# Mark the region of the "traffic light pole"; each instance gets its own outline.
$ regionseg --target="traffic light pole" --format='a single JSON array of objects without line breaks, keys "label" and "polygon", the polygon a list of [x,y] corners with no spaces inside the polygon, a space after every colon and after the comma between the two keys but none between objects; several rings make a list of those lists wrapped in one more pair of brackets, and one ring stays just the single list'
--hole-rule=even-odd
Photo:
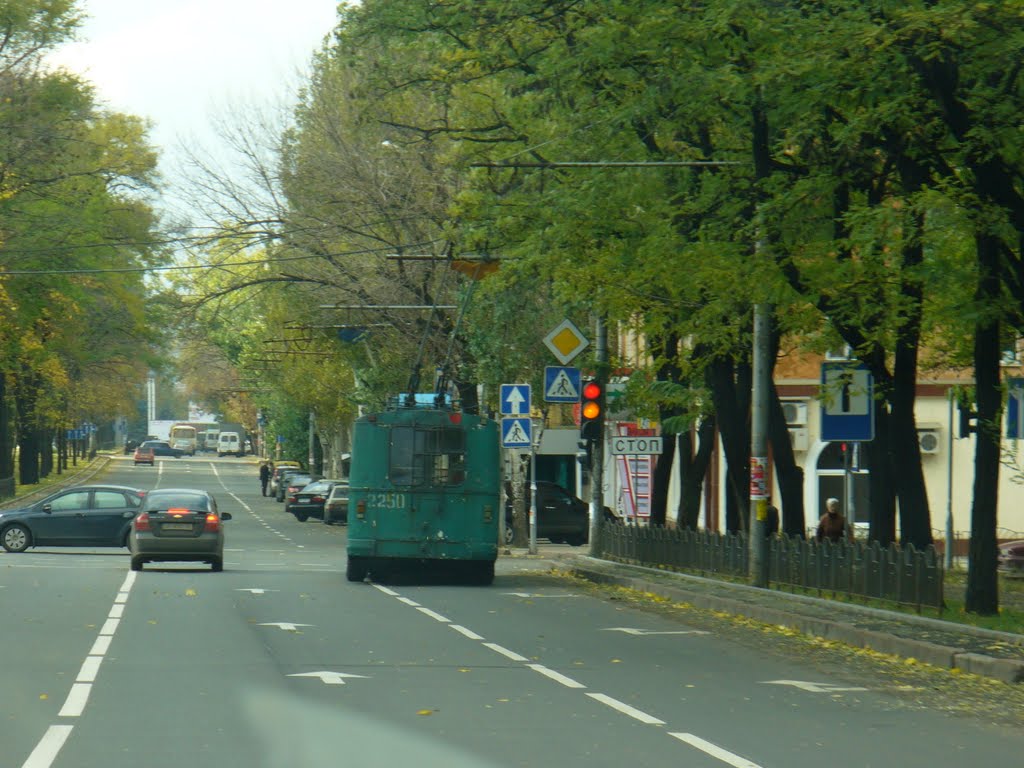
[{"label": "traffic light pole", "polygon": [[[601,418],[598,423],[597,438],[592,442],[591,459],[591,493],[589,538],[591,555],[598,555],[598,543],[599,531],[603,516],[604,502],[603,484],[606,408],[602,408]],[[602,392],[606,392],[609,375],[607,360],[607,331],[603,317],[597,316],[595,327],[596,331],[595,338],[596,377]]]}]

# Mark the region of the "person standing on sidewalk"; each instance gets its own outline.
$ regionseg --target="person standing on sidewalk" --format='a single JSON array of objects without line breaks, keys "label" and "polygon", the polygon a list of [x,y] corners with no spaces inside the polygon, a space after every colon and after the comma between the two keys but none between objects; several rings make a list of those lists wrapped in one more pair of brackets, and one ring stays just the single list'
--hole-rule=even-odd
[{"label": "person standing on sidewalk", "polygon": [[265,461],[261,463],[259,472],[262,495],[266,497],[267,493],[268,485],[272,470],[268,462]]},{"label": "person standing on sidewalk", "polygon": [[834,543],[842,540],[853,541],[852,529],[848,524],[845,517],[839,510],[839,500],[835,498],[829,498],[826,503],[826,511],[820,519],[816,534],[816,540],[820,542],[826,539]]}]

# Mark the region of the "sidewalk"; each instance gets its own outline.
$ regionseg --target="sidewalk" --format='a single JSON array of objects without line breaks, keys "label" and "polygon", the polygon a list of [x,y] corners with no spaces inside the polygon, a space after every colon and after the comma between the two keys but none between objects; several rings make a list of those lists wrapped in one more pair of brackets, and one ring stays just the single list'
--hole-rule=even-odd
[{"label": "sidewalk", "polygon": [[627,587],[700,608],[724,612],[769,624],[784,626],[807,634],[947,668],[952,668],[1009,683],[1024,682],[1024,635],[992,631],[946,621],[818,598],[791,594],[773,589],[763,589],[685,574],[605,561],[569,551],[554,549],[541,555],[580,577],[596,583]]}]

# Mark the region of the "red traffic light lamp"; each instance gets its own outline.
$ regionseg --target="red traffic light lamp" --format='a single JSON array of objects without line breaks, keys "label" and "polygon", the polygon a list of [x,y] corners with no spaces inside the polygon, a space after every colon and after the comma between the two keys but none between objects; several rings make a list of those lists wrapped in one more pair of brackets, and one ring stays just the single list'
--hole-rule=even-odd
[{"label": "red traffic light lamp", "polygon": [[600,439],[602,432],[604,417],[604,385],[595,380],[590,380],[583,383],[582,392],[580,439],[590,441],[596,441]]}]

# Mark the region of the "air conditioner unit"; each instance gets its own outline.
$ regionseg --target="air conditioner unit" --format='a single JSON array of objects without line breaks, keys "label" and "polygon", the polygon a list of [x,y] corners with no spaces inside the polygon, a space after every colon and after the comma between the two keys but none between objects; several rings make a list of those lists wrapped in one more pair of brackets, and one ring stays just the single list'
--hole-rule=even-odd
[{"label": "air conditioner unit", "polygon": [[795,452],[806,452],[808,449],[808,430],[804,427],[789,427],[788,431],[792,447]]},{"label": "air conditioner unit", "polygon": [[808,406],[807,401],[782,401],[782,407],[787,425],[792,426],[803,426],[807,424]]},{"label": "air conditioner unit", "polygon": [[921,454],[926,455],[933,455],[940,453],[940,443],[939,430],[935,429],[919,429],[917,435]]}]

